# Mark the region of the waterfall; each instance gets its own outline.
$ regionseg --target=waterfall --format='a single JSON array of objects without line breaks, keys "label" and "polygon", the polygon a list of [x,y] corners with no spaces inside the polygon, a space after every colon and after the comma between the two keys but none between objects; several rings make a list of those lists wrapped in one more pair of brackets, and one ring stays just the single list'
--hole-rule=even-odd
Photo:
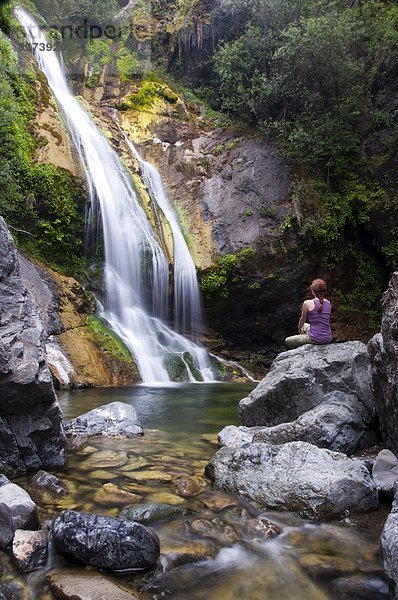
[{"label": "waterfall", "polygon": [[134,145],[124,132],[125,139],[130,149],[139,162],[142,176],[150,194],[162,211],[170,226],[173,237],[174,267],[174,321],[176,328],[184,332],[188,332],[193,328],[200,331],[203,320],[203,315],[201,299],[194,263],[181,230],[175,213],[172,207],[166,190],[159,172],[154,166],[142,159]]},{"label": "waterfall", "polygon": [[55,370],[61,389],[67,388],[71,386],[74,375],[76,374],[72,365],[69,359],[63,351],[54,336],[50,336],[46,342],[46,346],[47,360],[50,367]]},{"label": "waterfall", "polygon": [[[116,153],[69,90],[63,70],[53,50],[40,51],[37,43],[46,43],[46,38],[34,20],[22,8],[16,8],[16,14],[31,44],[36,44],[35,54],[38,64],[47,78],[48,83],[63,116],[80,159],[87,180],[91,211],[99,204],[103,230],[105,251],[104,279],[105,295],[102,315],[130,349],[136,360],[143,383],[166,382],[173,380],[208,381],[214,380],[207,351],[169,328],[163,321],[167,314],[167,306],[169,275],[168,262],[140,204],[128,174]],[[182,314],[189,314],[185,309],[179,308]]]}]

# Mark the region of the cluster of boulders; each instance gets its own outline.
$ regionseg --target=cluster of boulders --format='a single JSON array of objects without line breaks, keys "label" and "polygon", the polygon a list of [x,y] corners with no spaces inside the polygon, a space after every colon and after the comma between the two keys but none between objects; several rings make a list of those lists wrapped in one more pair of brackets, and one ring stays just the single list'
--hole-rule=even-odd
[{"label": "cluster of boulders", "polygon": [[[81,564],[111,571],[144,569],[155,566],[160,553],[159,540],[156,534],[144,525],[125,518],[115,518],[93,514],[86,514],[71,510],[64,510],[57,515],[50,530],[40,524],[37,507],[31,497],[24,489],[8,480],[4,475],[0,475],[0,548],[8,550],[19,572],[26,573],[42,568],[46,564],[49,542],[51,538],[59,555],[72,559]],[[40,470],[30,481],[30,486],[45,491],[56,498],[69,493],[67,486],[53,475]],[[105,592],[113,595],[103,597],[132,598],[132,594],[119,595],[120,589],[105,580],[94,579],[96,584],[105,588]],[[63,588],[72,584],[69,578],[71,572],[64,573],[60,570],[50,574],[54,581],[50,585]],[[0,597],[10,597],[5,593],[8,583],[3,578],[0,584]],[[80,572],[75,584],[79,588],[83,574]]]},{"label": "cluster of boulders", "polygon": [[367,346],[358,341],[322,346],[309,345],[279,354],[269,372],[252,393],[238,404],[242,425],[225,427],[218,436],[219,448],[205,470],[216,486],[228,492],[243,495],[260,506],[272,509],[296,511],[307,517],[321,519],[342,516],[377,508],[380,496],[395,498],[392,511],[385,525],[381,542],[386,571],[398,598],[398,477],[397,441],[398,423],[398,273],[394,273],[383,301],[383,319],[381,333],[375,336]]},{"label": "cluster of boulders", "polygon": [[229,492],[243,494],[263,507],[296,511],[308,517],[321,519],[343,515],[348,511],[367,511],[378,506],[378,491],[366,464],[350,456],[355,452],[373,446],[377,440],[374,428],[374,403],[372,399],[370,366],[365,345],[360,342],[348,342],[344,344],[318,347],[310,345],[280,354],[268,374],[251,394],[240,402],[239,407],[243,427],[226,427],[219,435],[220,448],[207,467],[207,473],[216,485]]}]

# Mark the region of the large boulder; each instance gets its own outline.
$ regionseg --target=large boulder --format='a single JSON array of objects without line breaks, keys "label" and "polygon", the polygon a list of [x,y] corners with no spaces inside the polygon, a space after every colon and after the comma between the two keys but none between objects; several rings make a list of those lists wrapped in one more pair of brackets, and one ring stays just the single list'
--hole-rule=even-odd
[{"label": "large boulder", "polygon": [[83,514],[75,511],[65,510],[60,513],[53,523],[53,535],[56,548],[63,555],[73,558],[87,565],[113,570],[138,569],[151,567],[155,565],[159,555],[159,540],[156,534],[141,524],[120,519],[92,514]]},{"label": "large boulder", "polygon": [[297,420],[290,423],[286,423],[267,428],[262,428],[253,435],[253,441],[275,444],[281,444],[294,441],[305,441],[320,447],[351,455],[357,450],[361,450],[375,444],[377,440],[373,433],[369,430],[371,418],[370,413],[358,400],[356,396],[339,391],[327,393],[322,403],[300,416]]},{"label": "large boulder", "polygon": [[0,470],[13,475],[22,474],[29,470],[64,466],[66,459],[66,441],[62,426],[62,414],[54,391],[51,374],[47,364],[44,340],[44,331],[40,312],[29,291],[29,286],[23,276],[17,251],[4,221],[0,216],[0,410]]},{"label": "large boulder", "polygon": [[111,437],[132,437],[138,435],[143,434],[143,430],[140,424],[135,408],[128,404],[121,402],[114,402],[99,407],[65,423],[65,431],[67,435],[76,435],[97,436],[101,435]]},{"label": "large boulder", "polygon": [[39,525],[39,523],[36,505],[30,496],[24,489],[13,483],[10,483],[0,487],[0,512],[6,512],[11,518],[14,531],[17,529],[36,529]]},{"label": "large boulder", "polygon": [[246,426],[271,426],[295,420],[301,415],[323,402],[329,392],[339,391],[356,396],[358,401],[368,413],[368,422],[372,418],[374,410],[374,401],[371,386],[370,366],[366,345],[357,341],[322,346],[308,345],[279,354],[273,363],[268,374],[251,393],[238,404],[242,424]]},{"label": "large boulder", "polygon": [[263,507],[276,510],[289,510],[296,511],[311,518],[329,518],[344,514],[347,511],[365,511],[376,508],[378,504],[378,496],[376,488],[367,469],[359,461],[348,458],[344,454],[322,449],[305,442],[291,442],[281,445],[271,445],[263,443],[244,444],[239,448],[225,446],[216,453],[207,465],[206,472],[216,486],[230,493],[241,494]]},{"label": "large boulder", "polygon": [[368,348],[372,370],[372,379],[375,398],[376,410],[379,418],[381,434],[384,444],[396,454],[398,454],[398,272],[395,272],[390,280],[388,288],[383,297],[382,303],[383,311],[381,333],[375,335],[369,343]]}]

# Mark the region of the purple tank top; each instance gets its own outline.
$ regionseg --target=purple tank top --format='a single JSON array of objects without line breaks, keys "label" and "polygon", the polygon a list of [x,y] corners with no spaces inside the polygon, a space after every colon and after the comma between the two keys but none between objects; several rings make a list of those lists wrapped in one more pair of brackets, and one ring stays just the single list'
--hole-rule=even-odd
[{"label": "purple tank top", "polygon": [[323,303],[322,313],[317,311],[320,305],[320,300],[316,297],[314,300],[315,305],[313,310],[307,312],[307,318],[310,325],[310,329],[308,333],[309,337],[314,343],[321,344],[329,344],[332,340],[332,334],[330,325],[331,305],[329,301],[325,299]]}]

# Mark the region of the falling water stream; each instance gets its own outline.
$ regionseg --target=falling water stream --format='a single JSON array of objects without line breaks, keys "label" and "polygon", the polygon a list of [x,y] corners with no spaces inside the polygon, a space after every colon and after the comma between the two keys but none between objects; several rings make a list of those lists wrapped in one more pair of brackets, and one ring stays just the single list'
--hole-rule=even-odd
[{"label": "falling water stream", "polygon": [[[31,44],[36,43],[35,55],[61,111],[80,158],[86,176],[92,212],[99,203],[103,229],[105,252],[104,279],[106,295],[102,315],[128,346],[136,360],[143,382],[169,382],[175,363],[183,370],[187,381],[210,381],[214,379],[206,350],[168,327],[164,322],[167,312],[169,281],[168,261],[138,199],[128,174],[117,155],[68,88],[64,72],[56,55],[52,50],[40,51],[37,42],[46,42],[46,38],[32,17],[22,9],[16,8],[16,14]],[[193,292],[193,270],[187,270],[181,261],[182,236],[169,204],[159,192],[158,174],[145,165],[148,185],[152,187],[156,199],[163,202],[161,209],[166,211],[174,237],[175,254],[177,261],[177,279],[176,296],[177,308],[176,321],[186,327],[188,318],[195,324],[200,323],[200,301],[197,289],[196,276]]]},{"label": "falling water stream", "polygon": [[172,232],[174,245],[174,319],[176,328],[184,332],[188,331],[193,326],[199,330],[203,320],[201,298],[197,280],[195,266],[167,193],[159,172],[155,167],[141,158],[137,150],[125,132],[124,134],[125,140],[133,154],[139,162],[143,179],[152,197],[161,209],[169,224]]}]

